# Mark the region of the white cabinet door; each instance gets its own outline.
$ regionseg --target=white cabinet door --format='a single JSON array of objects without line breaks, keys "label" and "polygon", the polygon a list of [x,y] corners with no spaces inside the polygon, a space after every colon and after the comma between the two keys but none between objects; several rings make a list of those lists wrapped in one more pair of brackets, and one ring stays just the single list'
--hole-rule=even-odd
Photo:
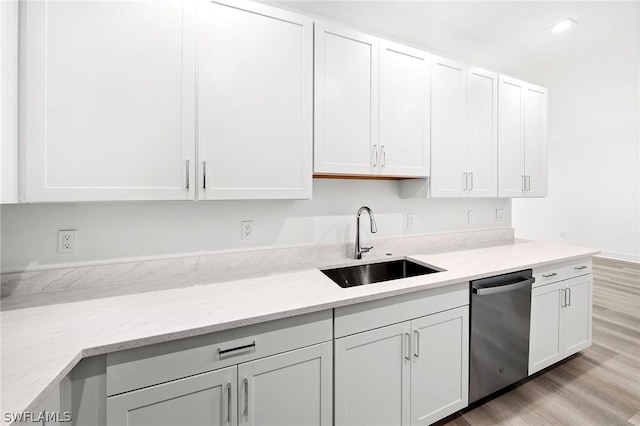
[{"label": "white cabinet door", "polygon": [[429,53],[380,39],[379,102],[379,154],[378,171],[380,175],[424,177],[429,176],[430,154],[429,119],[429,82]]},{"label": "white cabinet door", "polygon": [[198,94],[199,109],[198,113],[199,199],[310,199],[312,179],[312,123],[313,21],[307,17],[256,3],[242,2],[207,1],[200,12]]},{"label": "white cabinet door", "polygon": [[458,308],[424,317],[412,321],[413,349],[411,371],[411,425],[429,425],[463,408],[468,405],[469,337],[469,313],[468,306]]},{"label": "white cabinet door", "polygon": [[465,145],[466,127],[465,115],[466,103],[466,66],[462,63],[431,54],[431,197],[464,197],[466,187],[466,149]]},{"label": "white cabinet door", "polygon": [[499,189],[498,196],[503,197],[523,197],[525,188],[524,169],[524,99],[526,90],[524,82],[500,75],[499,79],[498,134],[498,171]]},{"label": "white cabinet door", "polygon": [[107,421],[110,426],[131,426],[222,425],[237,424],[236,412],[237,408],[237,366],[231,367],[181,379],[122,394],[107,398]]},{"label": "white cabinet door", "polygon": [[378,38],[327,23],[315,22],[315,66],[314,81],[315,85],[314,160],[314,173],[367,175],[375,172],[379,160],[377,135],[378,129]]},{"label": "white cabinet door", "polygon": [[194,199],[195,133],[195,0],[166,0],[134,2],[65,2],[46,0],[23,2],[22,50],[23,56],[21,106],[23,113],[20,122],[22,155],[21,183],[26,201],[157,200]]},{"label": "white cabinet door", "polygon": [[0,49],[2,53],[0,73],[0,203],[15,203],[19,202],[18,181],[18,81],[18,42],[19,4],[18,0],[5,0],[0,3]]},{"label": "white cabinet door", "polygon": [[564,357],[571,355],[590,346],[592,339],[592,275],[586,275],[586,276],[574,278],[563,282],[564,286],[566,300],[563,310],[562,338]]},{"label": "white cabinet door", "polygon": [[497,165],[498,161],[497,144],[497,125],[498,87],[497,74],[492,72],[473,67],[468,67],[467,78],[467,124],[466,131],[467,197],[497,197]]},{"label": "white cabinet door", "polygon": [[239,424],[256,426],[265,425],[292,426],[307,425],[330,426],[332,422],[332,342],[321,344],[261,359],[238,366],[239,397],[238,414]]},{"label": "white cabinet door", "polygon": [[561,335],[561,292],[562,282],[556,283],[533,288],[531,294],[530,336],[529,357],[529,375],[557,362],[562,358]]},{"label": "white cabinet door", "polygon": [[499,153],[498,158],[499,170],[498,174],[499,188],[499,197],[543,197],[547,195],[546,147],[547,99],[547,89],[528,83],[508,77],[499,75],[499,101],[498,112],[499,118],[498,141]]},{"label": "white cabinet door", "polygon": [[586,275],[538,287],[532,289],[531,324],[529,365],[529,375],[590,346],[592,341],[592,274]]},{"label": "white cabinet door", "polygon": [[524,131],[524,156],[525,160],[524,173],[526,177],[526,186],[525,196],[530,197],[543,197],[547,195],[547,179],[545,142],[546,138],[547,106],[547,89],[529,84],[526,86],[524,112],[525,112]]},{"label": "white cabinet door", "polygon": [[410,330],[410,322],[403,322],[335,340],[335,426],[410,425]]}]

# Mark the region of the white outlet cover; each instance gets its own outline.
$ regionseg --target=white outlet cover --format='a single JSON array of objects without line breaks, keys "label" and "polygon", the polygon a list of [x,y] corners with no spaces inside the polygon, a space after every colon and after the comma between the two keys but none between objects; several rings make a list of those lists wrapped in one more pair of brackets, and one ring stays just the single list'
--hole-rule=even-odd
[{"label": "white outlet cover", "polygon": [[472,211],[468,211],[468,222],[469,224],[473,223],[474,216],[474,212]]},{"label": "white outlet cover", "polygon": [[408,213],[407,216],[407,228],[414,228],[415,226],[416,218],[416,214],[414,213]]},{"label": "white outlet cover", "polygon": [[72,254],[76,252],[77,230],[58,230],[58,248],[57,252],[60,254]]},{"label": "white outlet cover", "polygon": [[248,240],[252,239],[253,226],[253,222],[251,221],[242,221],[241,224],[241,239],[244,240]]},{"label": "white outlet cover", "polygon": [[504,210],[502,209],[496,209],[496,220],[503,220],[504,218]]}]

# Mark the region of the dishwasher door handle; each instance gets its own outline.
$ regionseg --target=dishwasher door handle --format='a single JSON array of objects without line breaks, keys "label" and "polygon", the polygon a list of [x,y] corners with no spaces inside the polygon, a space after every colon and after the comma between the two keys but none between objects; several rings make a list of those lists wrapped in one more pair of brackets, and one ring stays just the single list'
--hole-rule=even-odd
[{"label": "dishwasher door handle", "polygon": [[536,279],[533,277],[528,279],[514,283],[505,285],[498,285],[490,287],[478,288],[474,286],[473,289],[473,293],[480,296],[506,292],[517,290],[525,287],[534,283]]}]

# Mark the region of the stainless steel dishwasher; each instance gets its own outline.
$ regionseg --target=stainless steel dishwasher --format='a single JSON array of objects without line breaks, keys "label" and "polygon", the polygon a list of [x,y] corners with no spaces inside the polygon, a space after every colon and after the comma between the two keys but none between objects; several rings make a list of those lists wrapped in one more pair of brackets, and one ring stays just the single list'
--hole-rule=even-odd
[{"label": "stainless steel dishwasher", "polygon": [[536,280],[532,276],[532,269],[471,281],[470,367],[469,374],[469,403],[477,401],[528,376],[528,371],[531,295],[532,284]]}]

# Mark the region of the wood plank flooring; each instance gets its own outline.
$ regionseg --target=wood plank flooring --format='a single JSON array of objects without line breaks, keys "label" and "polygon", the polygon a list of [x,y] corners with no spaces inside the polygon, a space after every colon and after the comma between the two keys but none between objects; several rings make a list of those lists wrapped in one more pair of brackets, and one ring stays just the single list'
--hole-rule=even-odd
[{"label": "wood plank flooring", "polygon": [[640,426],[640,265],[601,258],[593,258],[593,342],[591,347],[567,360],[540,373],[506,393],[478,407],[466,410],[441,421],[439,425],[455,426],[506,425],[609,425]]}]

